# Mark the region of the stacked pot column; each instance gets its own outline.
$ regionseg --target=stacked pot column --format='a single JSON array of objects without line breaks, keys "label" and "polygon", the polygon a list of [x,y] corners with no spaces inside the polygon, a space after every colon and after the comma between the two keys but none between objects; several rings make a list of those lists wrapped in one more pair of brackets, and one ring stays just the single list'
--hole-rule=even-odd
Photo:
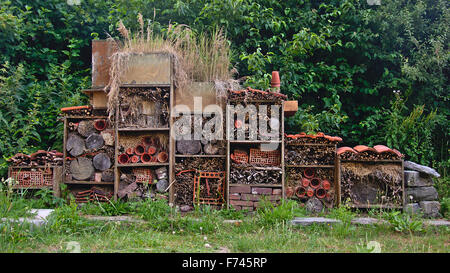
[{"label": "stacked pot column", "polygon": [[116,124],[115,173],[115,198],[126,200],[153,199],[158,198],[169,199],[172,165],[172,140],[170,135],[171,121],[170,117],[173,101],[173,86],[171,57],[167,54],[156,54],[131,55],[127,60],[127,70],[122,74],[121,83],[118,94],[114,118]]},{"label": "stacked pot column", "polygon": [[338,204],[339,198],[339,182],[337,173],[336,143],[342,141],[342,138],[330,136],[320,133],[313,135],[309,135],[302,133],[294,135],[286,135],[285,142],[285,159],[286,177],[285,194],[287,198],[296,200],[306,205],[307,209],[314,212],[319,212],[326,208],[330,208]]},{"label": "stacked pot column", "polygon": [[[261,206],[263,200],[278,204],[283,197],[284,165],[284,117],[283,104],[286,96],[279,93],[246,88],[248,89],[229,91],[227,107],[227,172],[228,194],[228,206],[238,210],[252,211]],[[256,127],[252,127],[252,119],[256,119]],[[267,107],[267,112],[261,110]],[[271,111],[279,111],[278,114]],[[238,136],[243,134],[243,138]]]},{"label": "stacked pot column", "polygon": [[[180,89],[175,89],[175,96],[176,106],[182,105],[187,111],[176,112],[173,121],[177,124],[173,133],[178,137],[175,142],[174,167],[173,201],[175,205],[180,207],[181,211],[185,212],[193,209],[194,205],[208,205],[222,207],[226,201],[226,178],[225,171],[226,143],[224,139],[224,99],[217,96],[217,92],[213,83],[205,82],[193,82]],[[207,112],[205,107],[209,105],[215,105],[219,106],[220,113]],[[210,132],[206,126],[214,122],[214,129]],[[202,104],[198,107],[193,101],[201,99]],[[221,126],[216,128],[216,124]]]}]

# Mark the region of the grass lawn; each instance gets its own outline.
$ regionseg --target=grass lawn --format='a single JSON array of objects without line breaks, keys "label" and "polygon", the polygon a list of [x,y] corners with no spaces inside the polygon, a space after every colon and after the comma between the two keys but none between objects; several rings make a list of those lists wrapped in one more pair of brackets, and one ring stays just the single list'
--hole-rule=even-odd
[{"label": "grass lawn", "polygon": [[259,215],[241,217],[243,222],[238,224],[223,223],[223,217],[217,212],[201,212],[191,216],[156,217],[151,221],[143,223],[89,221],[80,216],[78,211],[74,214],[68,208],[58,209],[56,215],[47,226],[31,230],[23,225],[4,225],[0,239],[0,252],[70,252],[67,246],[68,242],[75,241],[79,243],[81,252],[184,252],[336,252],[369,252],[367,245],[371,240],[380,243],[382,252],[450,252],[450,229],[446,227],[424,227],[417,231],[407,231],[399,232],[389,225],[356,226],[343,223],[332,226],[314,226],[302,227],[292,226],[277,218],[272,224]]}]

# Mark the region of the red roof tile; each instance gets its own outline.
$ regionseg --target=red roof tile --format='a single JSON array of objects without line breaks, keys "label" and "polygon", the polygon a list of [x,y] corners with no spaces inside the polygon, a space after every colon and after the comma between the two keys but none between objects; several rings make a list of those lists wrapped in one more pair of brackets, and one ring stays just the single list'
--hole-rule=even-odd
[{"label": "red roof tile", "polygon": [[353,149],[354,148],[348,147],[341,147],[337,149],[337,154],[340,155],[346,152],[349,152],[356,153],[358,152]]},{"label": "red roof tile", "polygon": [[320,132],[314,135],[307,135],[306,133],[302,132],[301,133],[294,135],[289,135],[285,134],[285,137],[293,139],[302,138],[309,138],[311,139],[324,138],[332,142],[342,142],[342,138],[335,136],[331,136],[323,134],[325,133]]},{"label": "red roof tile", "polygon": [[358,145],[353,148],[353,149],[357,151],[358,153],[368,151],[376,152],[377,154],[377,150],[376,150],[373,148],[363,145]]}]

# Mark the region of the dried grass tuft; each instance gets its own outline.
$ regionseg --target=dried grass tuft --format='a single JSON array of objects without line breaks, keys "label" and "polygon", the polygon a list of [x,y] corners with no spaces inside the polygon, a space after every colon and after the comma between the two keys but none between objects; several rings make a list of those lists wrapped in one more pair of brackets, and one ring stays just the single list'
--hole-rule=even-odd
[{"label": "dried grass tuft", "polygon": [[191,82],[214,82],[216,87],[218,97],[225,97],[227,88],[238,89],[238,83],[232,79],[234,69],[231,71],[230,52],[230,48],[222,29],[218,28],[209,35],[204,33],[197,34],[185,25],[175,25],[170,24],[164,33],[154,33],[153,23],[149,20],[147,26],[146,31],[143,30],[145,26],[143,17],[139,13],[138,20],[140,31],[136,34],[131,33],[120,20],[118,30],[125,41],[119,45],[119,50],[111,56],[110,81],[105,90],[109,90],[108,95],[108,111],[110,118],[115,112],[118,100],[118,95],[121,75],[127,71],[127,65],[130,56],[134,54],[161,53],[169,54],[172,58],[174,70],[174,84],[176,88],[181,88]]}]

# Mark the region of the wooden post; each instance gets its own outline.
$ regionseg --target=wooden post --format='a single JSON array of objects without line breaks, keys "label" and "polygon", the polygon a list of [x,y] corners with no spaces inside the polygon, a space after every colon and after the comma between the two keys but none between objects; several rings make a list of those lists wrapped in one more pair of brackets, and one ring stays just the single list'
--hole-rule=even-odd
[{"label": "wooden post", "polygon": [[63,168],[61,166],[57,166],[53,168],[53,185],[52,187],[53,191],[53,195],[56,197],[61,197],[61,194],[60,185],[62,182],[62,172]]}]

